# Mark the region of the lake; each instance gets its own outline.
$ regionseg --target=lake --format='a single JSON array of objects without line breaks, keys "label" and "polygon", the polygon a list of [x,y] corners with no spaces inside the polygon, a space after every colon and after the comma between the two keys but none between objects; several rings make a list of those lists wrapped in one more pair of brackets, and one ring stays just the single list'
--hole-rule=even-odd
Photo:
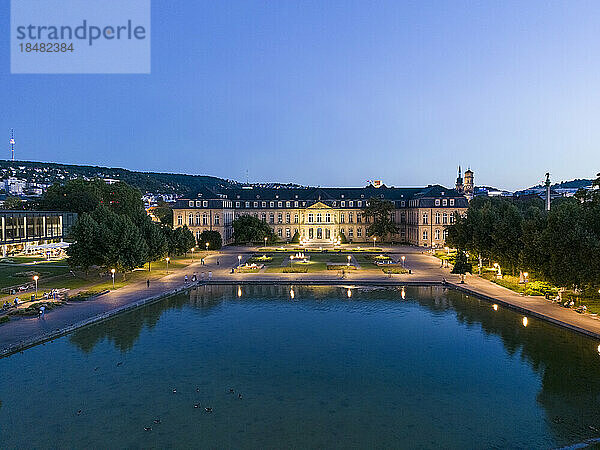
[{"label": "lake", "polygon": [[0,360],[0,448],[43,448],[149,448],[296,448],[300,447],[551,448],[600,437],[600,365],[599,342],[549,324],[522,315],[456,291],[437,287],[376,288],[370,287],[266,286],[204,286],[122,315]]}]

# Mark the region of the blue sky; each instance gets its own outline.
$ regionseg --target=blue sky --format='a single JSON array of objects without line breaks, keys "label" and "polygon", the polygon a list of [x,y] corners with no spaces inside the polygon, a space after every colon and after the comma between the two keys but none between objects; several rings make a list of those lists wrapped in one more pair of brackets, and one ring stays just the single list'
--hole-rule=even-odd
[{"label": "blue sky", "polygon": [[[405,186],[454,183],[458,163],[474,169],[477,183],[513,189],[537,184],[549,170],[555,180],[589,177],[600,171],[600,6],[599,2],[475,1],[467,2],[371,1],[194,1],[172,2],[154,0],[152,7],[152,73],[148,75],[10,75],[8,30],[0,43],[0,157],[9,158],[8,129],[15,127],[18,159],[116,166],[139,170],[196,173],[245,180],[247,170],[250,181],[275,181],[327,186],[361,186],[369,179],[383,179],[388,185]],[[0,29],[9,29],[9,1],[0,0]]]}]

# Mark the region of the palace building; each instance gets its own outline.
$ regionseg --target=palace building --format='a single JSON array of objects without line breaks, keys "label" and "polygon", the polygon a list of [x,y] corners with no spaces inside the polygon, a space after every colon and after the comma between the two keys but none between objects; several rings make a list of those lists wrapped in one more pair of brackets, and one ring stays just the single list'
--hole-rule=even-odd
[{"label": "palace building", "polygon": [[239,188],[225,189],[215,192],[205,188],[193,198],[178,200],[173,213],[174,228],[187,225],[197,238],[204,230],[215,230],[220,233],[225,245],[233,242],[233,219],[243,215],[251,215],[268,223],[282,242],[289,242],[297,231],[302,240],[310,244],[324,245],[335,242],[343,234],[350,243],[372,242],[373,238],[366,233],[369,225],[362,213],[372,197],[393,202],[395,209],[392,219],[398,225],[399,233],[389,238],[394,242],[404,243],[427,247],[439,247],[444,245],[446,234],[446,226],[454,223],[455,213],[464,214],[468,205],[467,197],[455,189],[449,189],[439,185],[432,185],[422,188],[402,188],[388,187],[383,184],[379,187],[371,185],[361,188],[263,188],[250,186]]}]

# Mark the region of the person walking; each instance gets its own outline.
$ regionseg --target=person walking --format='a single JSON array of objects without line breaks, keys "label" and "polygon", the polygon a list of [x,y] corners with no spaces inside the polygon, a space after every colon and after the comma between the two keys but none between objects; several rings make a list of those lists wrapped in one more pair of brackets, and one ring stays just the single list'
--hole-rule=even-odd
[{"label": "person walking", "polygon": [[148,278],[147,280],[147,287],[148,289],[150,285],[150,281]]},{"label": "person walking", "polygon": [[211,280],[212,278],[212,271],[209,271],[208,274],[208,279]]},{"label": "person walking", "polygon": [[43,318],[45,313],[45,308],[46,308],[45,306],[41,306],[39,310],[39,314],[38,318]]},{"label": "person walking", "polygon": [[188,276],[187,273],[184,277],[184,281],[186,285],[188,282]]}]

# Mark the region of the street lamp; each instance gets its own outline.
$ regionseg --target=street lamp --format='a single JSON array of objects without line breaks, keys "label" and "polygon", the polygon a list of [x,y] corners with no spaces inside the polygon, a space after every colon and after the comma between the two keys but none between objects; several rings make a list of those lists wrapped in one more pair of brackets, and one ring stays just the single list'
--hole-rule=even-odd
[{"label": "street lamp", "polygon": [[376,237],[373,237],[373,247],[375,247]]},{"label": "street lamp", "polygon": [[447,251],[447,255],[449,255],[449,250],[450,250],[448,246],[446,246],[445,249]]},{"label": "street lamp", "polygon": [[34,275],[33,280],[34,278],[35,283],[36,295],[35,293],[36,297],[37,299],[38,293],[38,281],[39,277],[38,275]]},{"label": "street lamp", "polygon": [[347,257],[348,262],[347,265],[350,266],[350,263],[351,257],[349,254]]},{"label": "street lamp", "polygon": [[194,248],[193,246],[191,250],[192,256],[192,263],[194,260]]},{"label": "street lamp", "polygon": [[[170,258],[168,257],[165,258],[166,262],[166,271],[168,275],[169,272],[169,268],[168,270]],[[114,274],[114,270],[113,268],[113,272]],[[208,243],[207,244],[208,246]]]},{"label": "street lamp", "polygon": [[401,258],[402,264],[403,269],[405,266],[405,261],[406,257],[403,255]]},{"label": "street lamp", "polygon": [[240,255],[238,255],[238,268],[240,267],[241,263],[242,256]]},{"label": "street lamp", "polygon": [[205,247],[206,245],[206,250],[208,251],[210,243],[209,245],[209,242],[206,242]]},{"label": "street lamp", "polygon": [[264,237],[264,242],[266,244],[264,244],[266,248],[267,242],[267,237]]},{"label": "street lamp", "polygon": [[113,267],[111,270],[112,281],[113,289],[115,288],[115,273],[116,271]]},{"label": "street lamp", "polygon": [[528,272],[524,272],[523,274],[524,278],[525,287],[527,287],[528,279],[528,274],[529,276]]}]

